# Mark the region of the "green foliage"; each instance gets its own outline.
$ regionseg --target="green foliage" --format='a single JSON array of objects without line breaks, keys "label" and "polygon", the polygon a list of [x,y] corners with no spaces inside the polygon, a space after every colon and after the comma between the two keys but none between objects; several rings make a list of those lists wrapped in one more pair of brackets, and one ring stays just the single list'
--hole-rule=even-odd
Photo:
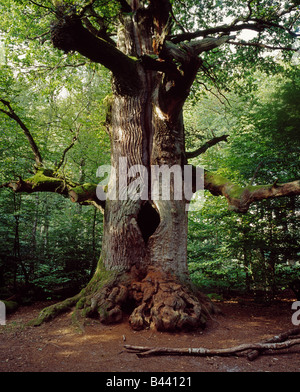
[{"label": "green foliage", "polygon": [[[177,22],[174,27],[176,33],[180,33],[178,26],[183,26],[186,31],[191,32],[226,25],[242,23],[249,17],[251,8],[251,16],[252,24],[257,18],[270,24],[269,28],[257,32],[249,29],[232,33],[235,41],[242,40],[246,41],[251,45],[245,46],[226,45],[208,52],[201,56],[204,60],[202,71],[197,78],[208,85],[212,82],[224,91],[231,89],[244,94],[246,90],[251,91],[255,88],[251,80],[251,75],[259,70],[268,74],[280,73],[284,72],[283,65],[276,60],[281,57],[286,61],[290,61],[294,52],[287,51],[282,53],[273,51],[264,47],[254,46],[259,40],[270,47],[291,47],[298,39],[282,29],[275,29],[272,23],[279,23],[277,12],[284,12],[291,6],[290,2],[265,0],[259,1],[216,0],[206,1],[187,0],[183,2],[174,0],[173,7]],[[281,26],[289,27],[294,34],[299,24],[299,9],[290,15],[286,14],[280,22]]]},{"label": "green foliage", "polygon": [[[185,116],[188,135],[187,140],[188,150],[192,150],[213,137],[229,134],[228,142],[211,148],[203,155],[194,159],[193,163],[220,174],[242,185],[273,183],[277,178],[279,183],[298,179],[300,170],[300,143],[299,117],[300,113],[299,78],[299,70],[287,68],[285,76],[267,76],[259,72],[251,76],[257,91],[239,96],[232,93],[226,95],[230,105],[223,105],[224,97],[219,96],[219,101],[215,96],[187,105]],[[259,290],[276,292],[288,288],[288,283],[300,275],[299,198],[285,198],[263,201],[251,207],[247,215],[240,216],[229,212],[226,201],[207,194],[203,210],[189,215],[189,224],[188,259],[192,278],[195,283],[207,291],[224,292],[234,291]]]},{"label": "green foliage", "polygon": [[[5,63],[0,65],[0,97],[10,102],[13,109],[26,125],[36,142],[43,158],[46,167],[54,169],[61,159],[66,148],[77,138],[73,146],[66,154],[59,173],[79,182],[97,182],[96,172],[99,165],[109,162],[109,139],[105,131],[105,106],[101,104],[103,99],[110,91],[109,74],[98,65],[88,63],[79,55],[66,56],[51,47],[47,34],[53,14],[33,5],[26,7],[27,1],[9,1],[4,4],[0,2],[2,14],[0,29],[5,34],[1,36],[5,44]],[[102,215],[87,206],[78,206],[55,194],[15,195],[5,189],[0,190],[0,286],[15,287],[22,281],[34,283],[51,296],[51,291],[56,287],[79,287],[88,282],[98,259],[101,245]],[[29,178],[34,164],[33,155],[23,131],[15,121],[1,113],[0,120],[0,153],[1,159],[0,184],[20,177]],[[52,2],[44,2],[43,5],[52,7]]]},{"label": "green foliage", "polygon": [[[106,109],[103,99],[110,93],[109,74],[99,65],[90,63],[76,52],[68,55],[53,49],[50,40],[50,26],[54,19],[55,7],[64,3],[71,13],[75,7],[79,11],[88,4],[88,0],[42,1],[39,6],[28,0],[0,0],[0,62],[0,98],[10,101],[14,110],[27,126],[37,143],[46,166],[53,169],[58,165],[67,147],[78,137],[73,147],[67,152],[59,173],[82,183],[97,183],[96,172],[98,165],[109,163],[109,141],[104,128]],[[185,109],[186,137],[186,149],[191,151],[213,137],[230,134],[229,140],[208,150],[204,155],[190,162],[195,163],[244,185],[275,182],[277,176],[281,182],[296,179],[299,175],[299,156],[300,84],[299,69],[285,66],[292,54],[287,52],[279,57],[260,47],[227,45],[203,54],[203,66]],[[225,200],[206,194],[207,201],[201,211],[190,214],[188,246],[189,267],[193,281],[207,291],[225,292],[265,288],[286,288],[290,279],[300,275],[299,266],[300,241],[299,234],[299,198],[263,202],[251,208],[246,217],[229,213]],[[14,195],[5,189],[0,191],[0,286],[16,287],[19,281],[31,282],[41,287],[50,298],[55,287],[77,287],[86,284],[95,268],[101,247],[102,217],[89,207],[75,205],[57,195]],[[176,23],[172,23],[172,33],[178,33],[180,24],[189,32],[232,22],[249,14],[249,3],[253,18],[262,18],[266,21],[274,21],[275,10],[286,9],[289,3],[280,1],[194,0],[178,1],[172,0]],[[28,177],[34,162],[27,140],[17,123],[0,113],[0,184],[20,177]],[[95,10],[106,24],[108,34],[116,31],[120,1],[95,1]],[[249,43],[255,43],[259,35],[269,45],[291,45],[295,40],[285,32],[271,28],[254,34]],[[296,17],[287,15],[281,23],[294,28]],[[89,19],[96,26],[95,16]],[[214,94],[208,94],[210,88]]]}]

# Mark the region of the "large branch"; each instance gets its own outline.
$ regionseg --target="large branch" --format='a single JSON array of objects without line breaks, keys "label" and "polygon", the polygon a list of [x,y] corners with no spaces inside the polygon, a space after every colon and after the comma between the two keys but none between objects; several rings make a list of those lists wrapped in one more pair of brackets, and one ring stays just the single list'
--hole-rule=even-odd
[{"label": "large branch", "polygon": [[252,186],[252,185],[242,187],[233,183],[229,180],[219,175],[208,172],[205,172],[204,177],[204,188],[210,192],[213,196],[223,196],[227,199],[230,209],[242,213],[246,213],[253,202],[271,198],[300,195],[300,180],[287,183],[279,184],[276,181],[272,184]]},{"label": "large branch", "polygon": [[136,65],[137,61],[132,58],[127,56],[119,50],[113,45],[102,38],[94,35],[87,29],[83,25],[81,19],[76,15],[65,15],[55,23],[51,29],[51,39],[54,47],[62,50],[67,53],[71,51],[75,51],[86,57],[92,61],[103,65],[110,70],[122,85],[127,87],[128,90],[135,90],[139,88],[139,79]]},{"label": "large branch", "polygon": [[168,37],[172,42],[176,44],[185,41],[189,41],[196,38],[201,37],[206,37],[211,35],[220,34],[224,34],[228,35],[232,33],[239,32],[243,30],[250,30],[260,32],[268,28],[275,28],[286,32],[290,35],[294,37],[300,36],[291,30],[291,28],[280,24],[277,22],[282,16],[287,14],[297,9],[298,5],[294,5],[289,8],[286,12],[282,12],[276,15],[274,15],[273,20],[268,20],[256,18],[252,18],[252,12],[250,11],[249,15],[245,17],[240,17],[236,19],[230,24],[224,24],[199,30],[192,32],[187,32]]},{"label": "large branch", "polygon": [[245,29],[252,30],[257,32],[262,31],[262,26],[255,23],[249,24],[251,23],[244,23],[237,25],[232,24],[230,25],[222,25],[201,30],[198,30],[194,32],[188,32],[176,35],[168,38],[175,44],[185,41],[189,41],[196,38],[202,37],[206,37],[210,35],[218,34],[222,33],[223,34],[228,34],[241,31]]},{"label": "large branch", "polygon": [[105,201],[98,200],[96,193],[97,185],[89,183],[80,184],[70,181],[63,177],[58,175],[55,171],[50,169],[40,168],[32,177],[25,179],[18,178],[20,180],[5,183],[0,187],[6,187],[11,189],[17,193],[51,192],[59,194],[63,196],[69,197],[72,202],[76,202],[82,204],[91,204],[100,209],[105,209]]},{"label": "large branch", "polygon": [[[260,200],[279,197],[300,195],[300,180],[287,183],[279,184],[276,182],[273,184],[241,187],[233,183],[229,180],[219,175],[211,173],[206,171],[204,175],[204,188],[210,192],[213,196],[223,196],[227,199],[230,209],[242,213],[246,213],[252,203]],[[34,176],[25,180],[21,179],[3,184],[0,187],[7,187],[12,189],[16,192],[23,192],[27,193],[40,192],[54,192],[69,197],[71,201],[86,204],[92,204],[99,208],[105,208],[105,201],[97,199],[97,185],[88,183],[82,185],[68,181],[64,178],[56,174],[53,170],[40,168]],[[195,175],[197,169],[193,166]],[[193,192],[198,191],[194,187]]]},{"label": "large branch", "polygon": [[[233,36],[225,36],[218,38],[205,38],[201,40],[196,40],[186,44],[180,44],[176,45],[169,41],[165,41],[159,56],[162,59],[166,62],[165,67],[168,71],[167,75],[170,77],[173,83],[170,89],[161,90],[160,102],[162,111],[165,113],[177,113],[182,107],[190,91],[190,89],[203,63],[202,59],[198,56],[203,52],[211,50],[220,46],[228,41]],[[177,73],[168,65],[174,64],[174,60],[178,63],[180,63]]]},{"label": "large branch", "polygon": [[0,108],[0,112],[4,113],[5,114],[18,123],[19,127],[20,126],[29,142],[31,148],[33,152],[35,160],[37,167],[41,166],[42,164],[42,158],[36,143],[35,142],[29,130],[22,120],[19,117],[12,108],[10,102],[7,101],[3,99],[0,99],[0,102],[6,106],[8,110],[5,110]]}]

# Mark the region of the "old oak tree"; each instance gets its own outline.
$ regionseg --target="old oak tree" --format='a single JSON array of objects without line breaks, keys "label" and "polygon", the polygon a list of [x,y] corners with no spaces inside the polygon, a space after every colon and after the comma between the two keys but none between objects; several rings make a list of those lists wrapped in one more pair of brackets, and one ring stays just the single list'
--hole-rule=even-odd
[{"label": "old oak tree", "polygon": [[[110,1],[93,0],[83,1],[24,2],[29,7],[53,14],[51,41],[55,49],[69,54],[76,52],[93,62],[101,64],[112,73],[112,94],[107,100],[107,128],[111,142],[111,163],[118,175],[120,158],[126,158],[126,170],[137,166],[146,168],[148,183],[151,183],[151,167],[186,167],[189,159],[197,156],[220,141],[226,141],[227,135],[210,140],[197,151],[189,152],[185,151],[185,132],[183,120],[183,107],[194,83],[207,76],[215,81],[220,72],[227,74],[234,71],[233,64],[237,67],[247,67],[247,59],[229,63],[241,47],[249,49],[253,56],[251,61],[263,61],[262,52],[276,50],[294,54],[293,43],[297,38],[297,24],[299,13],[298,1],[238,1],[120,0]],[[94,184],[80,184],[61,176],[59,170],[60,164],[49,168],[45,166],[36,141],[9,101],[1,99],[1,113],[16,121],[26,135],[35,158],[34,175],[2,184],[16,192],[55,192],[69,197],[73,202],[88,203],[104,212],[104,227],[102,251],[96,271],[89,284],[77,295],[43,310],[35,322],[38,324],[53,317],[60,312],[73,307],[84,317],[99,317],[103,323],[119,322],[128,314],[131,327],[137,330],[151,326],[163,331],[197,328],[204,325],[208,314],[214,310],[212,304],[193,287],[189,279],[187,263],[187,205],[190,200],[176,198],[172,192],[169,200],[154,198],[149,187],[147,197],[131,198],[118,197],[101,200],[97,197],[97,178]],[[293,178],[291,182],[241,187],[211,172],[204,171],[204,188],[216,196],[225,196],[232,211],[245,213],[253,202],[268,198],[300,195],[300,181]],[[244,41],[239,34],[245,30],[256,32],[255,40]],[[197,192],[196,167],[192,167],[192,191]],[[217,60],[223,51],[227,51],[227,64]],[[127,175],[127,186],[135,179]],[[174,187],[175,176],[171,181],[171,190]],[[187,180],[183,174],[182,188]]]}]

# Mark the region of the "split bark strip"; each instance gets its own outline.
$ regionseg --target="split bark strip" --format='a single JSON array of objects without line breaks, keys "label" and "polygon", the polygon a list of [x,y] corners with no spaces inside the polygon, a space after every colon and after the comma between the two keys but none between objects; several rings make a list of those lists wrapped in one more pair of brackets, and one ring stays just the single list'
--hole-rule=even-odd
[{"label": "split bark strip", "polygon": [[284,342],[274,343],[248,343],[228,348],[220,349],[194,348],[167,348],[161,347],[155,348],[139,346],[135,346],[125,345],[124,347],[128,350],[135,353],[140,357],[144,357],[152,355],[163,355],[167,354],[184,355],[207,356],[220,355],[232,355],[241,352],[249,350],[256,350],[260,351],[271,350],[279,350],[288,348],[295,345],[300,344],[300,338],[298,339],[288,340]]}]

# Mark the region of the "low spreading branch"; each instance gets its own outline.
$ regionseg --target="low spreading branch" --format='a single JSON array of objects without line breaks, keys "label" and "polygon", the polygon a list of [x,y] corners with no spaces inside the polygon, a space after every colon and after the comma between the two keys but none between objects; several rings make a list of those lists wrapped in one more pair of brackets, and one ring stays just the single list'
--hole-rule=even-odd
[{"label": "low spreading branch", "polygon": [[[228,202],[230,209],[242,213],[246,213],[253,202],[259,201],[265,199],[279,197],[300,195],[300,180],[282,184],[278,184],[276,180],[273,184],[263,185],[250,185],[242,187],[221,176],[206,171],[204,175],[204,188],[210,192],[213,196],[225,196]],[[11,181],[0,186],[10,188],[17,192],[33,193],[34,192],[54,192],[69,197],[71,201],[83,204],[93,204],[100,208],[105,208],[105,202],[97,199],[97,185],[88,183],[86,184],[80,184],[68,181],[53,170],[40,168],[33,177],[24,180],[20,178],[18,181]],[[196,167],[193,167],[195,175],[196,175]],[[192,191],[197,192],[196,187]]]},{"label": "low spreading branch", "polygon": [[190,152],[186,152],[186,158],[189,159],[194,158],[204,153],[211,147],[217,144],[222,141],[227,141],[229,135],[224,135],[222,136],[213,138],[207,142],[199,148],[194,151]]},{"label": "low spreading branch", "polygon": [[258,356],[253,355],[253,351],[263,354],[269,350],[275,350],[280,353],[280,350],[286,349],[300,344],[300,337],[288,340],[291,336],[300,335],[300,328],[296,329],[291,331],[288,331],[265,342],[249,343],[242,344],[228,348],[210,349],[202,347],[196,348],[175,348],[157,347],[155,348],[151,347],[127,345],[124,346],[128,351],[135,354],[140,357],[145,357],[153,355],[182,355],[205,356],[222,356],[235,355],[238,353],[248,353],[248,360],[254,360]]},{"label": "low spreading branch", "polygon": [[18,193],[51,192],[59,194],[66,197],[69,197],[72,202],[76,202],[80,204],[89,204],[93,205],[101,210],[105,208],[105,201],[98,200],[96,190],[98,185],[89,183],[81,184],[75,183],[61,176],[55,171],[50,169],[40,168],[32,177],[25,179],[19,178],[19,180],[8,182],[0,186],[3,187],[9,188]]},{"label": "low spreading branch", "polygon": [[252,203],[265,199],[287,196],[291,196],[300,195],[300,179],[292,182],[280,184],[276,181],[272,184],[262,185],[250,185],[242,187],[233,183],[229,180],[219,175],[208,172],[205,172],[204,179],[204,188],[208,190],[213,196],[223,196],[227,199],[230,209],[242,213],[246,213]]}]

